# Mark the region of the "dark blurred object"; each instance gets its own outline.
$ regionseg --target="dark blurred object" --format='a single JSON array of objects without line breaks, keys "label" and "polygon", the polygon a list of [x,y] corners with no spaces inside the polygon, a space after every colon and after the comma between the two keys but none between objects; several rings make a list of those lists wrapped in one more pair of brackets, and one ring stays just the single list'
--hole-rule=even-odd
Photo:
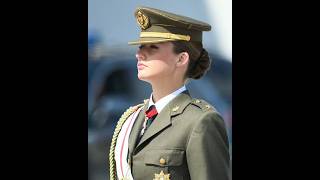
[{"label": "dark blurred object", "polygon": [[142,100],[150,95],[151,90],[146,83],[137,79],[136,61],[133,59],[126,60],[114,59],[104,60],[95,62],[95,66],[97,66],[89,83],[88,92],[89,129],[106,131],[108,133],[112,133],[117,121],[125,110],[131,106],[142,102]]},{"label": "dark blurred object", "polygon": [[89,171],[95,171],[91,173],[96,177],[91,177],[90,180],[104,179],[109,176],[108,165],[108,158],[109,148],[114,129],[118,120],[124,111],[131,106],[142,102],[144,98],[149,96],[151,91],[147,84],[137,79],[136,62],[134,59],[125,60],[117,59],[104,59],[106,60],[92,61],[88,64],[95,67],[93,72],[91,73],[92,77],[89,77],[88,88],[88,109],[89,115],[88,128],[88,160],[90,164]]},{"label": "dark blurred object", "polygon": [[210,80],[215,84],[215,86],[219,92],[219,94],[226,102],[231,108],[232,104],[232,63],[226,60],[220,56],[215,54],[209,54],[212,59],[212,61],[211,70],[209,70],[207,75]]},{"label": "dark blurred object", "polygon": [[102,40],[103,39],[100,33],[99,33],[95,31],[89,31],[88,36],[88,57],[89,61],[93,61],[103,59],[106,55],[106,49]]},{"label": "dark blurred object", "polygon": [[[136,58],[128,59],[124,59],[122,55],[103,58],[98,61],[89,59],[88,66],[89,70],[88,79],[88,110],[89,114],[88,121],[88,148],[89,174],[95,175],[88,178],[91,180],[105,179],[109,177],[108,164],[108,158],[109,148],[114,129],[118,120],[124,111],[131,106],[142,103],[144,99],[149,98],[152,91],[150,85],[142,81],[138,80],[137,75],[136,62]],[[229,136],[231,132],[231,63],[213,55],[211,55],[214,59],[214,63],[211,69],[205,77],[198,80],[191,81],[187,86],[190,93],[193,97],[203,99],[215,106],[217,110],[221,113],[225,120],[228,128]],[[231,136],[229,138],[231,144]]]}]

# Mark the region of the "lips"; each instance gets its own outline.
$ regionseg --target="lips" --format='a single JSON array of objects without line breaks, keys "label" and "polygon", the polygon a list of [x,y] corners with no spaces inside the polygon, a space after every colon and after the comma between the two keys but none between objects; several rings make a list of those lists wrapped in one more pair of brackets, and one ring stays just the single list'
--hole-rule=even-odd
[{"label": "lips", "polygon": [[146,66],[147,68],[147,66],[141,63],[138,63],[137,66],[138,70],[144,69]]}]

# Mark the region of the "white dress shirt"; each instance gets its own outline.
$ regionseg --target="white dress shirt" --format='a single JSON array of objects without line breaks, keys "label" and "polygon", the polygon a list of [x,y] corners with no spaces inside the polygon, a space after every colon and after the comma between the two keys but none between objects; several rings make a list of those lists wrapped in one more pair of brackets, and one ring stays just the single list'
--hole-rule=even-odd
[{"label": "white dress shirt", "polygon": [[178,89],[170,94],[160,99],[158,102],[154,103],[153,100],[152,95],[151,93],[148,106],[148,110],[151,105],[155,105],[156,108],[158,113],[158,115],[161,111],[167,104],[181,93],[186,90],[186,88],[184,84],[183,86]]}]

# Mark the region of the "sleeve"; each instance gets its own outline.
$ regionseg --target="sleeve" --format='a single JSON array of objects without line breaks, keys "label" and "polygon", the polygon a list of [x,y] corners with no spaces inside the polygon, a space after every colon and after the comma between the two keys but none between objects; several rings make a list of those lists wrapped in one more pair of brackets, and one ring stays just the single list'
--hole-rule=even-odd
[{"label": "sleeve", "polygon": [[198,119],[196,124],[191,133],[187,146],[186,154],[187,158],[188,167],[191,179],[194,180],[198,179],[205,180],[230,180],[230,161],[228,140],[225,125],[223,120],[221,116],[217,113],[213,111],[207,111]]}]

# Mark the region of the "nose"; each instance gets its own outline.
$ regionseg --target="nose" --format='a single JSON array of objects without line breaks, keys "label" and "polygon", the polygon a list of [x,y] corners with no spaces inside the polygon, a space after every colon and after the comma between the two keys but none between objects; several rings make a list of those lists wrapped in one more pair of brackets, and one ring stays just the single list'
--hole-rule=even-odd
[{"label": "nose", "polygon": [[142,61],[146,59],[146,57],[144,53],[143,53],[141,49],[139,49],[136,54],[136,57],[138,61]]}]

